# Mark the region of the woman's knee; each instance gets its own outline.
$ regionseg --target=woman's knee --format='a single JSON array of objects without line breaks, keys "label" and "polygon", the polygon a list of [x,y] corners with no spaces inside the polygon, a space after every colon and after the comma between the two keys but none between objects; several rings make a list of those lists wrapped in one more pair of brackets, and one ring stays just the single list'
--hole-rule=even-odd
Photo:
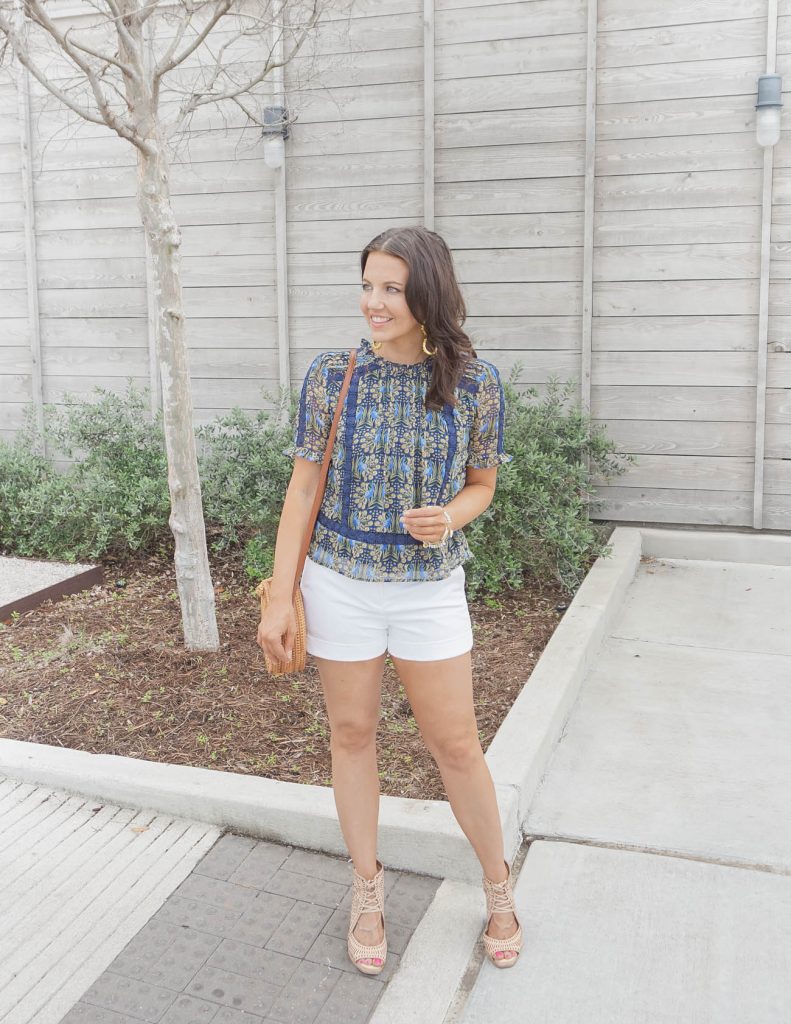
[{"label": "woman's knee", "polygon": [[353,720],[348,719],[331,724],[330,737],[331,745],[334,749],[353,754],[361,752],[367,749],[376,742],[377,722],[364,719]]},{"label": "woman's knee", "polygon": [[482,756],[482,750],[477,733],[464,732],[456,734],[452,733],[439,737],[435,737],[427,743],[432,754],[437,762],[441,767],[459,771],[464,771],[474,766]]}]

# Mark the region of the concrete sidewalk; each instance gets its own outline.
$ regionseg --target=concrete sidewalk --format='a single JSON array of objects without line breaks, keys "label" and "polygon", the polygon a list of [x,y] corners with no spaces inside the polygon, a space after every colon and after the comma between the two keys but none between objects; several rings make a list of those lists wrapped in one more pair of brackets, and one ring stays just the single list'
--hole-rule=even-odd
[{"label": "concrete sidewalk", "polygon": [[619,614],[585,682],[527,816],[525,831],[532,840],[515,892],[527,943],[517,966],[504,972],[485,962],[473,983],[466,983],[445,1023],[490,1024],[786,1024],[791,1018],[791,736],[791,566],[656,558],[642,561]]}]

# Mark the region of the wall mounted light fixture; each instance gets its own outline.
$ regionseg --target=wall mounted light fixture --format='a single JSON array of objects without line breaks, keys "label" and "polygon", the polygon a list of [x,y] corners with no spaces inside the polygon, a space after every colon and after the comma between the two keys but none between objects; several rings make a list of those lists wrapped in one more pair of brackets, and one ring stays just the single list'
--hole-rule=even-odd
[{"label": "wall mounted light fixture", "polygon": [[774,146],[780,138],[781,110],[783,105],[782,98],[782,76],[778,74],[765,74],[758,77],[758,94],[756,106],[756,134],[758,144],[763,147]]},{"label": "wall mounted light fixture", "polygon": [[261,133],[264,138],[264,160],[267,166],[273,169],[281,167],[284,161],[284,140],[288,138],[289,134],[287,110],[284,106],[277,105],[264,107],[264,126]]}]

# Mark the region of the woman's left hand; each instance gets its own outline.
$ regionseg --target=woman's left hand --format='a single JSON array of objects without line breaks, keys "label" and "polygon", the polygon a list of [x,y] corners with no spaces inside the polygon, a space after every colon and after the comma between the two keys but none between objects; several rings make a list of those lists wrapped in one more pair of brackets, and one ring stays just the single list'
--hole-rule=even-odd
[{"label": "woman's left hand", "polygon": [[431,505],[425,507],[407,510],[401,515],[401,520],[408,533],[417,540],[430,543],[439,543],[442,539],[447,525],[442,506]]}]

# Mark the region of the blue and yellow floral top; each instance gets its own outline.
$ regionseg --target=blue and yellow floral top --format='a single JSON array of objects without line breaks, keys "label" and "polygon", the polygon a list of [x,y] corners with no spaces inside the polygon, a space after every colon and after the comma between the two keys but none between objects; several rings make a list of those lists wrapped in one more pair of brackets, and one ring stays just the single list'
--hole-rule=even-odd
[{"label": "blue and yellow floral top", "polygon": [[[374,582],[440,580],[472,556],[466,538],[460,529],[440,548],[427,547],[407,533],[399,518],[406,509],[447,504],[466,484],[466,467],[493,468],[512,459],[503,451],[504,394],[498,370],[482,359],[471,359],[456,390],[456,406],[446,404],[442,410],[425,410],[425,400],[432,373],[432,358],[416,364],[399,364],[379,356],[363,338],[337,432],[325,492],[309,550],[309,558],[348,577]],[[348,361],[348,351],[322,353],[313,360],[302,387],[294,439],[284,454],[321,462]]]}]

